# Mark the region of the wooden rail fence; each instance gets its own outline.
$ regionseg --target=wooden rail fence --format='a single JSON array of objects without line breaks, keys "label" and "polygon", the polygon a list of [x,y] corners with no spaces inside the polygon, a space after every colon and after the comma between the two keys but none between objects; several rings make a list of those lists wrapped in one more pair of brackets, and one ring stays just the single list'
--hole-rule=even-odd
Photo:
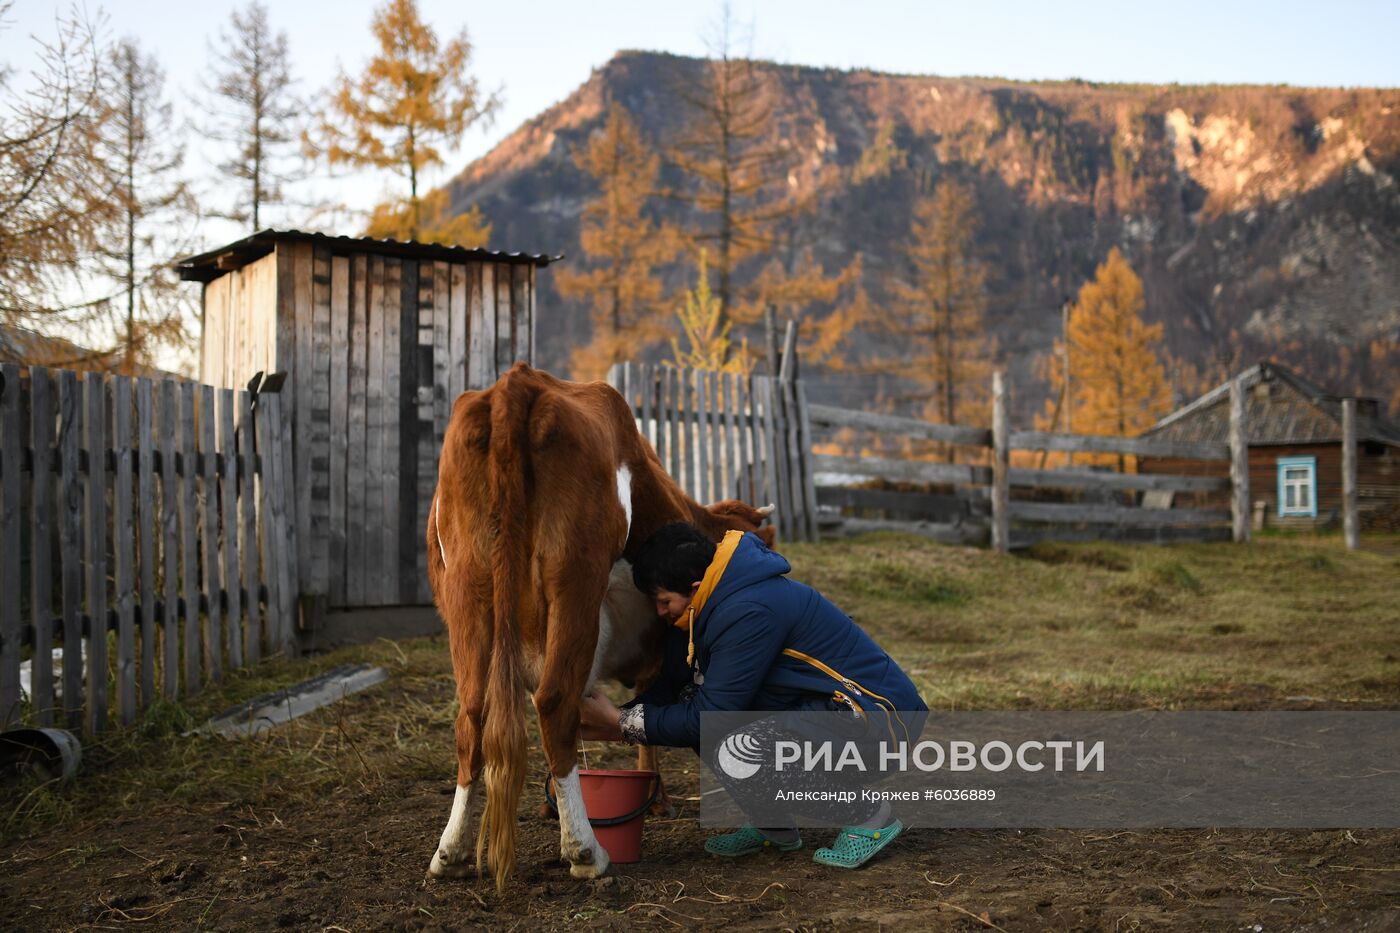
[{"label": "wooden rail fence", "polygon": [[816,540],[818,505],[811,479],[810,426],[801,416],[808,409],[804,387],[800,380],[626,362],[613,365],[608,380],[630,404],[644,436],[653,444],[663,466],[691,497],[705,503],[736,497],[755,504],[775,504],[774,520],[782,537]]},{"label": "wooden rail fence", "polygon": [[153,700],[186,695],[265,654],[296,651],[296,591],[291,488],[279,394],[221,389],[185,382],[5,366],[0,373],[0,724],[20,721],[101,732],[115,719],[127,725]]}]

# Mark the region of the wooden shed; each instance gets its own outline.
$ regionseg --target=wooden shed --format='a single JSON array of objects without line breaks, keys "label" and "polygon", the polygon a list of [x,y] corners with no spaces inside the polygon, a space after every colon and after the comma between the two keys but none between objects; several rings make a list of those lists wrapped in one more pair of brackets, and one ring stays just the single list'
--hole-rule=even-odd
[{"label": "wooden shed", "polygon": [[330,609],[420,604],[429,602],[424,541],[439,452],[453,402],[463,390],[487,387],[517,360],[534,361],[536,273],[551,257],[285,230],[267,230],[177,263],[182,279],[203,283],[200,381],[218,387],[243,387],[258,373],[286,373],[283,409],[292,438],[299,592],[323,598]]},{"label": "wooden shed", "polygon": [[[1329,392],[1281,365],[1264,361],[1237,376],[1245,390],[1250,494],[1256,525],[1276,527],[1307,527],[1327,525],[1337,521],[1342,507],[1343,396]],[[1376,399],[1356,398],[1356,447],[1358,507],[1363,517],[1367,511],[1400,502],[1400,427],[1385,420]],[[1229,441],[1229,385],[1228,381],[1165,417],[1141,436],[1155,440],[1184,443],[1223,444]],[[1138,472],[1228,476],[1229,463],[1141,456]],[[1229,505],[1223,492],[1216,501],[1196,504]]]}]

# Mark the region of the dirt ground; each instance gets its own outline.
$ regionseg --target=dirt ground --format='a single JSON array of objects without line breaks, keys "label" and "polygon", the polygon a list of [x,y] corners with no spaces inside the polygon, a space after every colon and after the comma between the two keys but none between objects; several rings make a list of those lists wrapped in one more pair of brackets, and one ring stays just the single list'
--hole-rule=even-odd
[{"label": "dirt ground", "polygon": [[[452,781],[417,780],[353,791],[289,810],[217,806],[90,822],[67,837],[79,847],[53,853],[51,840],[37,839],[4,849],[0,926],[6,929],[436,930],[670,927],[720,924],[759,931],[901,925],[930,929],[1081,930],[1189,929],[1216,930],[1390,930],[1400,928],[1400,832],[1121,832],[913,830],[861,872],[845,873],[810,862],[810,849],[825,840],[809,838],[806,851],[725,862],[705,856],[692,802],[676,818],[647,823],[644,860],[594,882],[574,882],[559,862],[556,829],[538,816],[522,818],[520,864],[515,885],[501,898],[487,881],[424,882],[423,873],[451,803]],[[84,856],[82,845],[100,845],[101,853]]]},{"label": "dirt ground", "polygon": [[[696,762],[685,752],[666,752],[662,762],[681,813],[646,823],[644,860],[594,882],[573,882],[559,861],[557,825],[536,814],[544,766],[537,752],[520,820],[519,868],[503,897],[488,880],[426,882],[423,875],[447,817],[453,794],[452,683],[444,640],[436,637],[347,649],[310,662],[273,662],[190,704],[153,712],[138,730],[85,746],[85,771],[73,785],[0,794],[0,930],[175,929],[347,931],[731,926],[751,930],[804,930],[892,926],[960,930],[1400,930],[1400,831],[1124,831],[910,830],[866,868],[852,874],[813,864],[810,852],[830,840],[808,831],[804,850],[728,862],[706,856],[696,816]],[[794,562],[870,620],[897,657],[909,658],[939,708],[1395,708],[1400,701],[1400,637],[1394,599],[1395,559],[1283,544],[1260,546],[1235,567],[1229,550],[1069,551],[1074,560],[1011,563],[994,555],[878,539],[840,551],[797,552]],[[224,706],[347,660],[370,660],[390,668],[390,680],[251,742],[179,737],[181,732]],[[1303,609],[1302,594],[1283,593],[1268,567],[1308,588],[1310,626],[1289,639],[1274,631],[1275,599]],[[626,766],[626,751],[589,745],[592,766]],[[1325,617],[1327,644],[1292,647]],[[1075,627],[1057,622],[1061,592],[1072,592]],[[1041,607],[1030,617],[1007,620],[1006,605]],[[860,560],[880,571],[852,573]],[[1257,619],[1234,607],[1256,605]]]}]

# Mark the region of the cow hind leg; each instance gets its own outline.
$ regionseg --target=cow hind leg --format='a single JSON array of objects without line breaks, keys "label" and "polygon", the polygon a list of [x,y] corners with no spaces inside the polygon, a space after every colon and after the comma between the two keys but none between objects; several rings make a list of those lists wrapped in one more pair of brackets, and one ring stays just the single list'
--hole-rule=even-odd
[{"label": "cow hind leg", "polygon": [[428,874],[436,878],[458,878],[480,873],[479,856],[473,859],[474,827],[478,822],[485,794],[485,784],[479,781],[483,764],[482,745],[482,727],[484,719],[484,696],[490,662],[488,639],[479,635],[490,615],[483,602],[472,600],[469,587],[463,587],[451,597],[438,600],[447,627],[459,702],[459,707],[454,726],[457,763],[457,782],[450,816],[430,863]]},{"label": "cow hind leg", "polygon": [[[578,772],[578,753],[579,705],[585,691],[590,687],[591,663],[596,643],[598,608],[602,594],[557,594],[551,602],[549,633],[546,655],[534,701],[539,720],[542,743],[557,795],[562,856],[570,863],[570,873],[574,878],[589,879],[604,875],[610,863],[607,853],[597,842],[583,803]],[[572,606],[575,611],[563,613],[558,608]],[[591,604],[591,612],[578,612]]]}]

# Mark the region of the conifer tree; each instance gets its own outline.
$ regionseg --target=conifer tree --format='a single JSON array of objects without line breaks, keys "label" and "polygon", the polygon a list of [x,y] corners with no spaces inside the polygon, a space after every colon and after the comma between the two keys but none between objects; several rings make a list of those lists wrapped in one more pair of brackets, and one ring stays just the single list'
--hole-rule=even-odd
[{"label": "conifer tree", "polygon": [[[1094,279],[1081,286],[1076,303],[1070,308],[1068,328],[1072,417],[1076,433],[1134,436],[1147,429],[1171,409],[1171,401],[1165,370],[1156,353],[1163,334],[1163,324],[1146,325],[1140,316],[1144,305],[1142,283],[1116,246],[1096,269]],[[1063,385],[1062,369],[1051,367],[1051,392],[1058,395]],[[1126,468],[1125,456],[1116,455],[1119,470]],[[1057,340],[1054,353],[1063,354],[1063,344]]]},{"label": "conifer tree", "polygon": [[95,303],[122,354],[122,371],[131,372],[135,363],[150,363],[158,346],[184,347],[189,339],[185,318],[191,301],[168,267],[171,258],[189,244],[184,240],[191,232],[195,205],[182,174],[183,147],[171,141],[177,136],[170,103],[163,98],[164,74],[154,57],[143,53],[132,38],[118,42],[110,52],[106,80],[107,103],[100,143],[103,163],[112,182],[117,209],[95,252],[102,271],[118,285],[113,296]]},{"label": "conifer tree", "polygon": [[675,311],[688,346],[682,350],[679,338],[673,337],[671,341],[674,361],[677,366],[708,370],[745,373],[749,370],[748,350],[746,341],[734,353],[730,336],[733,322],[724,320],[718,296],[711,292],[706,251],[702,250],[699,255],[696,287],[685,293],[685,304]]},{"label": "conifer tree", "polygon": [[689,205],[699,221],[685,232],[693,243],[711,252],[717,279],[715,290],[721,321],[747,325],[758,321],[768,304],[780,304],[792,316],[803,316],[811,304],[818,303],[838,289],[817,263],[802,264],[802,247],[790,241],[795,220],[816,207],[816,186],[803,190],[799,148],[789,144],[779,126],[774,79],[757,62],[736,55],[730,14],[726,4],[710,58],[703,63],[698,82],[690,72],[676,80],[676,91],[686,107],[686,125],[668,156],[685,178],[673,195]]},{"label": "conifer tree", "polygon": [[333,166],[395,170],[408,180],[407,239],[417,239],[423,230],[422,201],[418,193],[423,171],[443,164],[442,146],[455,146],[470,127],[483,120],[489,120],[498,105],[497,96],[485,92],[470,71],[472,49],[465,28],[447,43],[441,43],[433,29],[422,20],[415,0],[388,0],[373,16],[371,29],[379,47],[357,79],[341,73],[332,90],[325,117],[303,138],[309,149]]},{"label": "conifer tree", "polygon": [[562,266],[555,280],[561,296],[586,300],[591,311],[592,340],[574,352],[571,369],[575,378],[600,378],[613,363],[635,358],[645,347],[661,338],[668,327],[663,319],[662,284],[654,270],[675,257],[679,244],[674,233],[653,223],[644,212],[653,193],[661,159],[646,147],[630,117],[613,101],[605,125],[574,153],[575,164],[599,184],[599,193],[584,209],[579,241],[586,259],[582,270]]},{"label": "conifer tree", "polygon": [[882,328],[898,343],[898,350],[889,360],[872,365],[873,370],[897,376],[913,387],[910,397],[924,402],[924,415],[948,424],[986,424],[985,407],[992,349],[985,335],[985,270],[974,254],[974,239],[977,227],[972,191],[954,181],[945,181],[915,205],[906,256],[908,277],[892,284],[893,311],[882,319]]},{"label": "conifer tree", "polygon": [[440,188],[427,193],[418,203],[417,230],[411,199],[397,199],[382,203],[374,207],[365,231],[366,236],[406,241],[410,240],[454,246],[471,247],[485,246],[489,240],[491,225],[475,205],[466,211],[456,214],[451,213],[448,188]]},{"label": "conifer tree", "polygon": [[284,202],[283,185],[295,178],[288,160],[296,154],[291,150],[300,133],[297,127],[300,106],[291,93],[292,83],[286,33],[272,31],[266,6],[256,0],[251,0],[243,10],[232,10],[229,31],[220,30],[217,44],[210,44],[209,55],[214,68],[213,81],[207,89],[211,99],[206,111],[211,115],[203,128],[204,134],[231,147],[233,152],[217,166],[221,175],[234,180],[240,192],[226,216],[254,230],[262,229],[266,208]]}]

